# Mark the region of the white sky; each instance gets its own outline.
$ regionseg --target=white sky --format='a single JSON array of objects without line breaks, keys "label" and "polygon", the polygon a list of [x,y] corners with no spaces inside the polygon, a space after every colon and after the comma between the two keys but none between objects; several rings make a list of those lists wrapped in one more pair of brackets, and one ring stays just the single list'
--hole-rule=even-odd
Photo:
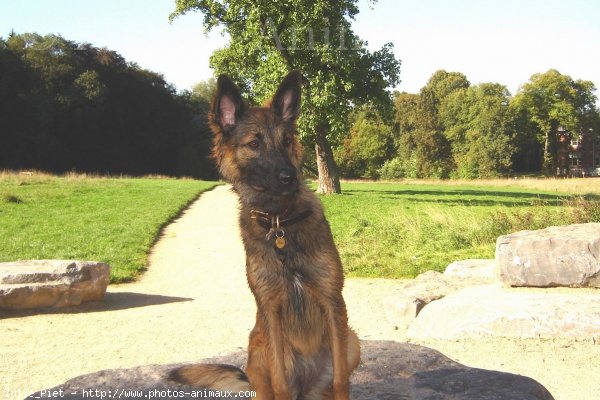
[{"label": "white sky", "polygon": [[[591,80],[600,88],[600,0],[467,0],[381,0],[371,8],[366,0],[360,0],[360,12],[353,26],[356,34],[369,42],[370,50],[376,50],[385,42],[393,42],[396,56],[402,60],[400,91],[417,92],[437,69],[463,72],[472,83],[495,82],[505,84],[513,94],[532,74],[554,68],[577,79]],[[215,32],[206,37],[202,30],[202,15],[194,13],[178,18],[170,25],[167,17],[174,8],[173,0],[0,0],[0,35],[5,36],[13,29],[17,32],[59,33],[67,39],[107,47],[144,67],[161,73],[179,89],[187,89],[197,82],[213,76],[207,62],[212,52],[226,43],[226,39]]]}]

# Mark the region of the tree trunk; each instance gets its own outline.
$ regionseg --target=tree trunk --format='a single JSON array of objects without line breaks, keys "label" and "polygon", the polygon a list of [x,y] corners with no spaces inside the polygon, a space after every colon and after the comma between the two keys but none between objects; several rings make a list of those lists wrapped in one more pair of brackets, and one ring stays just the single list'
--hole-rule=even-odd
[{"label": "tree trunk", "polygon": [[328,194],[341,193],[340,182],[331,147],[325,136],[325,126],[319,126],[316,130],[316,143],[315,147],[318,171],[318,179],[319,183],[317,193],[322,194]]},{"label": "tree trunk", "polygon": [[555,167],[553,149],[551,138],[551,132],[546,130],[545,138],[543,160],[543,171],[544,175],[549,176],[553,175],[557,172],[554,169]]}]

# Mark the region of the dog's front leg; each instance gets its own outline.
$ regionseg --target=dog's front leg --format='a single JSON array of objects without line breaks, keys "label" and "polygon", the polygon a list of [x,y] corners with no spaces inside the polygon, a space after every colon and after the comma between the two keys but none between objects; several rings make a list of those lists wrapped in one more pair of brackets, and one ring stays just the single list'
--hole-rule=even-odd
[{"label": "dog's front leg", "polygon": [[348,336],[347,313],[343,299],[340,295],[335,304],[330,304],[327,308],[327,315],[331,350],[332,354],[333,368],[333,396],[334,400],[349,400],[349,382],[348,355]]},{"label": "dog's front leg", "polygon": [[248,360],[246,372],[252,388],[257,393],[253,400],[274,400],[274,395],[271,383],[270,370],[270,355],[268,351],[268,342],[263,323],[263,319],[259,318],[255,326],[250,335],[248,351]]},{"label": "dog's front leg", "polygon": [[285,358],[281,323],[280,310],[279,308],[266,313],[268,342],[269,362],[271,382],[275,400],[291,400],[290,394],[290,390],[285,369]]}]

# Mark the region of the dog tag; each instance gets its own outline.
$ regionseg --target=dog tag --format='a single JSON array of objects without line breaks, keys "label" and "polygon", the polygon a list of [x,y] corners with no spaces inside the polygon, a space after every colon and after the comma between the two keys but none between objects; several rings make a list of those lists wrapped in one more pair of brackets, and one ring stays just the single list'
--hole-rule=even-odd
[{"label": "dog tag", "polygon": [[277,248],[282,249],[285,247],[286,243],[286,241],[284,237],[284,232],[283,230],[279,230],[275,232],[276,237],[275,240],[275,244]]},{"label": "dog tag", "polygon": [[275,241],[276,247],[280,249],[284,248],[286,244],[284,237],[277,237]]}]

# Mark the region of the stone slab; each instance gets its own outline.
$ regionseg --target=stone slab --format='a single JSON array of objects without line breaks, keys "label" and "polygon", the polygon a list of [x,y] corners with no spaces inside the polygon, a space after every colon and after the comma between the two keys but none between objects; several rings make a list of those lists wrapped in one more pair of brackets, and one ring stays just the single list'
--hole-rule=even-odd
[{"label": "stone slab", "polygon": [[399,286],[393,295],[383,300],[385,312],[387,319],[400,327],[405,327],[412,322],[422,309],[432,302],[440,299],[449,294],[465,287],[491,282],[495,280],[494,269],[495,264],[494,260],[464,260],[449,265],[450,273],[442,273],[435,271],[427,271]]},{"label": "stone slab", "polygon": [[481,284],[486,281],[492,281],[497,279],[497,264],[495,259],[468,259],[454,262],[447,266],[444,272],[444,276],[452,278],[467,279],[479,279]]},{"label": "stone slab", "polygon": [[29,309],[51,307],[62,307],[78,305],[90,301],[100,301],[103,297],[110,279],[110,266],[104,263],[89,261],[52,260],[32,260],[0,263],[0,309]]},{"label": "stone slab", "polygon": [[452,340],[490,336],[521,338],[557,338],[590,339],[600,338],[600,291],[593,289],[541,289],[507,288],[499,284],[490,284],[462,289],[430,304],[422,310],[406,332],[409,339],[448,339]]},{"label": "stone slab", "polygon": [[546,229],[531,231],[522,231],[498,237],[496,245],[496,259],[498,263],[500,277],[507,285],[514,286],[543,287],[600,287],[600,223],[589,223],[550,227]]},{"label": "stone slab", "polygon": [[[362,363],[353,374],[351,388],[353,400],[553,400],[552,396],[541,384],[530,378],[507,373],[466,367],[446,357],[437,351],[417,345],[387,341],[365,341],[361,343],[362,349]],[[60,386],[30,395],[29,399],[49,398],[51,393],[61,393],[61,399],[82,400],[91,398],[90,393],[99,399],[102,394],[106,398],[124,398],[141,400],[150,398],[161,399],[187,399],[198,398],[191,393],[202,389],[178,385],[166,379],[171,370],[180,366],[174,365],[152,365],[126,369],[102,371],[74,378]],[[246,352],[241,351],[230,355],[208,359],[201,362],[231,364],[242,368],[246,360]],[[203,397],[214,400],[222,397]]]}]

